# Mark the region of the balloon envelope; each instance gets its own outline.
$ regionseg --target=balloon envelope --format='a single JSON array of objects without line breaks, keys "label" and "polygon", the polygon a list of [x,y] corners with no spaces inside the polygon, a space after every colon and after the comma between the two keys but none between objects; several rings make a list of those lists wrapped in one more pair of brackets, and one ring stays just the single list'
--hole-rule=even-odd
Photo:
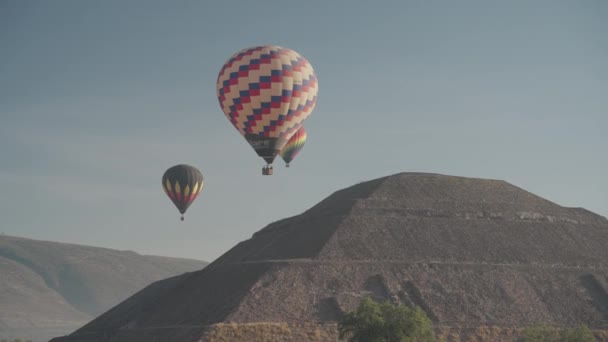
[{"label": "balloon envelope", "polygon": [[303,125],[290,139],[280,152],[280,155],[287,165],[292,161],[301,150],[303,148],[307,138],[307,133]]},{"label": "balloon envelope", "polygon": [[183,216],[188,208],[198,196],[202,190],[204,185],[204,179],[200,170],[192,166],[184,164],[179,164],[167,169],[162,178],[162,186],[165,192]]},{"label": "balloon envelope", "polygon": [[219,73],[216,86],[219,103],[225,115],[239,132],[267,163],[272,163],[275,157],[314,109],[317,100],[318,84],[314,70],[308,61],[295,51],[284,47],[267,45],[244,49],[236,53],[224,64]]}]

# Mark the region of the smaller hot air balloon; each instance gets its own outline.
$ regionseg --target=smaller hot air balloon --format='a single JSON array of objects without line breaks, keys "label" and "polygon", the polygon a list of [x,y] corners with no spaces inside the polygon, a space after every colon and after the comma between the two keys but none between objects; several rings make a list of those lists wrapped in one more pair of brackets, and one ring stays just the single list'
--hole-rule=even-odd
[{"label": "smaller hot air balloon", "polygon": [[290,139],[284,147],[280,152],[280,156],[285,162],[287,167],[289,167],[290,163],[296,156],[304,146],[307,138],[307,133],[303,125]]},{"label": "smaller hot air balloon", "polygon": [[192,166],[184,164],[180,164],[169,168],[165,172],[162,178],[162,186],[166,194],[172,201],[182,215],[180,220],[183,221],[185,212],[201,192],[204,185],[204,179],[200,170]]}]

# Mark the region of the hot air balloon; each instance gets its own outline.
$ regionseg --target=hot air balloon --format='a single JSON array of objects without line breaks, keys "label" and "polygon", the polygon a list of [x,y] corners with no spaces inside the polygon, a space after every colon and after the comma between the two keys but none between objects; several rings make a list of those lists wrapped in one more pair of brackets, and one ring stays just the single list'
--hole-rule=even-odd
[{"label": "hot air balloon", "polygon": [[234,54],[223,66],[218,76],[216,86],[219,103],[225,115],[258,154],[268,163],[263,169],[263,175],[272,174],[272,164],[276,156],[295,132],[301,127],[305,119],[310,115],[316,104],[318,88],[317,78],[311,65],[306,59],[296,52],[287,48],[269,45],[244,49]]},{"label": "hot air balloon", "polygon": [[289,167],[290,163],[296,156],[304,146],[307,138],[307,133],[303,125],[290,139],[280,152],[280,156],[285,162],[287,167]]},{"label": "hot air balloon", "polygon": [[172,201],[182,215],[180,220],[183,221],[185,212],[201,192],[204,185],[204,179],[201,171],[194,167],[186,164],[179,164],[167,169],[162,178],[162,186],[166,194]]}]

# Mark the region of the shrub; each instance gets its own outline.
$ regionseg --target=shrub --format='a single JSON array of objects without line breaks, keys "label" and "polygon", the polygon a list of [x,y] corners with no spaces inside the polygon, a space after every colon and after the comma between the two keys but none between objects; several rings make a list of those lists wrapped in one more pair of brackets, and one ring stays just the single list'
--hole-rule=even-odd
[{"label": "shrub", "polygon": [[339,333],[340,339],[346,338],[351,342],[432,342],[436,341],[431,322],[423,310],[418,307],[410,308],[403,305],[393,305],[387,302],[381,304],[376,302],[369,298],[365,298],[356,310],[345,315],[339,323]]}]

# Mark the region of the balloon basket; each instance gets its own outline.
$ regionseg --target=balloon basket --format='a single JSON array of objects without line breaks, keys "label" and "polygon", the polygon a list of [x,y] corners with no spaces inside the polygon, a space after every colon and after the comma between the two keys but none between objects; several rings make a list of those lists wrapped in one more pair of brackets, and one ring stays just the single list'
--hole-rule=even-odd
[{"label": "balloon basket", "polygon": [[267,166],[262,169],[262,174],[265,175],[272,175],[273,173],[273,167],[271,166]]}]

